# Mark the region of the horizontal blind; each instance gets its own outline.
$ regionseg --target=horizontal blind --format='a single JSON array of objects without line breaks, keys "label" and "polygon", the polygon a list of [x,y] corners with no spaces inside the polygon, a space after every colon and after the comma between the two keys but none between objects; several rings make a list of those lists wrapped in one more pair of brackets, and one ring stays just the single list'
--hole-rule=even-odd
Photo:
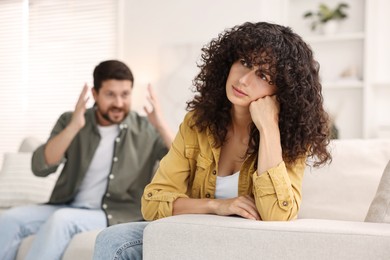
[{"label": "horizontal blind", "polygon": [[25,56],[23,44],[23,16],[23,1],[6,0],[0,2],[0,89],[0,165],[3,159],[3,153],[7,151],[11,152],[16,150],[15,139],[19,135],[15,135],[15,129],[22,129],[20,117],[22,113],[21,104],[18,94],[23,83],[23,56]]},{"label": "horizontal blind", "polygon": [[[0,154],[1,160],[4,152],[16,152],[23,138],[27,136],[33,136],[45,141],[60,114],[69,110],[73,110],[84,83],[92,84],[92,73],[94,68],[100,61],[117,58],[118,37],[117,28],[118,0],[28,0],[14,1],[0,1],[0,109]],[[93,103],[90,97],[89,106]]]}]

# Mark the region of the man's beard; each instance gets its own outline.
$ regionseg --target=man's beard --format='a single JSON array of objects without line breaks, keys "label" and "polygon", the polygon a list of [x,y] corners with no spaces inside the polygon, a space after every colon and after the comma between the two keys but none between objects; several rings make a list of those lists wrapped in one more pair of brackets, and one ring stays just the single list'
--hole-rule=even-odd
[{"label": "man's beard", "polygon": [[[97,109],[100,114],[102,117],[104,119],[109,122],[113,124],[117,124],[121,122],[128,114],[124,109],[116,107],[110,107],[108,108],[106,113],[102,113],[104,112],[97,106]],[[116,109],[122,111],[124,114],[124,116],[118,121],[113,120],[109,115],[110,110],[113,110],[111,109]]]}]

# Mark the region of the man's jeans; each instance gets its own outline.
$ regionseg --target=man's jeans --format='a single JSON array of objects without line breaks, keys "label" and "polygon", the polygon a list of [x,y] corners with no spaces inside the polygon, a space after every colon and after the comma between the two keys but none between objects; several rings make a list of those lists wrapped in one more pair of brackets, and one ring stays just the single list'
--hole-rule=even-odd
[{"label": "man's jeans", "polygon": [[101,210],[96,210],[75,208],[68,205],[33,205],[29,206],[15,207],[0,214],[0,259],[5,260],[11,260],[15,259],[20,243],[24,237],[34,234],[36,235],[25,259],[27,260],[31,259],[50,260],[60,259],[72,237],[78,233],[85,231],[105,228],[107,225],[105,213]]},{"label": "man's jeans", "polygon": [[133,223],[128,223],[111,226],[107,228],[100,232],[96,240],[93,260],[117,260],[121,259],[142,260],[143,231],[149,222],[131,222]]}]

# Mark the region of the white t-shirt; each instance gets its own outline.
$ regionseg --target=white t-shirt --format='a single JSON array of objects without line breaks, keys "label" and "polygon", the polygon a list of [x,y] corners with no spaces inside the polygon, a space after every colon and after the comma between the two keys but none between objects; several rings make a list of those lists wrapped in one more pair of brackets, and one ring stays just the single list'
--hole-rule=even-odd
[{"label": "white t-shirt", "polygon": [[99,134],[100,132],[101,139],[85,176],[80,186],[77,194],[72,204],[73,206],[94,209],[100,209],[103,195],[106,190],[107,184],[113,158],[115,139],[119,134],[119,129],[118,125],[113,125],[109,126],[98,126]]},{"label": "white t-shirt", "polygon": [[222,199],[233,198],[238,197],[238,185],[239,175],[239,171],[231,175],[222,177],[221,176],[217,176],[216,184],[215,197],[217,199]]}]

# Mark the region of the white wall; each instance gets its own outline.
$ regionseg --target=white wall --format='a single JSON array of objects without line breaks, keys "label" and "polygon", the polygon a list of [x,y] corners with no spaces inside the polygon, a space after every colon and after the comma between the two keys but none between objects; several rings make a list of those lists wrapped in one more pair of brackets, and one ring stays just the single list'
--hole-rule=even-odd
[{"label": "white wall", "polygon": [[375,20],[373,21],[374,35],[374,51],[375,49],[374,58],[374,63],[376,66],[373,72],[374,74],[373,80],[377,83],[383,84],[384,83],[390,83],[390,35],[389,31],[390,21],[390,17],[388,12],[390,9],[390,1],[386,0],[377,0],[375,7]]},{"label": "white wall", "polygon": [[[146,101],[146,85],[150,82],[155,88],[160,98],[164,113],[172,128],[176,130],[184,115],[186,103],[194,94],[190,91],[192,80],[198,71],[196,63],[201,53],[201,47],[225,29],[249,21],[268,21],[293,26],[293,30],[305,37],[310,33],[307,22],[302,17],[303,11],[311,10],[317,7],[320,0],[246,0],[242,1],[228,0],[174,0],[158,1],[122,0],[123,6],[123,34],[122,59],[129,64],[135,75],[134,109],[142,113],[142,108]],[[378,135],[365,133],[367,128],[376,128],[380,125],[390,125],[390,119],[386,114],[387,108],[386,101],[390,94],[389,81],[390,56],[388,27],[390,16],[386,15],[390,2],[385,0],[345,0],[350,4],[349,17],[340,28],[340,32],[361,32],[376,27],[374,39],[368,39],[374,43],[368,54],[358,51],[358,55],[348,55],[354,52],[345,52],[346,49],[363,50],[362,43],[368,40],[346,42],[343,48],[329,44],[322,45],[325,51],[316,53],[322,65],[322,77],[331,79],[342,71],[346,62],[355,64],[359,79],[373,77],[372,81],[387,82],[383,90],[366,91],[356,88],[351,90],[343,89],[329,89],[323,93],[332,113],[336,108],[341,110],[336,122],[341,126],[341,138],[377,137]],[[364,18],[364,1],[373,1],[378,8],[378,17],[374,17],[373,27],[365,28],[367,24]],[[376,72],[363,75],[368,62],[363,61],[364,55],[373,56],[372,69]],[[336,6],[337,0],[330,0],[325,2]],[[369,101],[368,94],[373,96],[372,107]],[[341,58],[336,62],[332,59],[332,55]],[[372,84],[371,79],[364,82]]]},{"label": "white wall", "polygon": [[[0,168],[2,163],[3,153],[17,151],[23,139],[27,136],[33,136],[44,142],[49,136],[51,130],[60,114],[68,110],[73,110],[78,97],[85,82],[91,85],[93,68],[102,60],[117,58],[117,0],[58,0],[54,1],[48,0],[35,1],[31,0],[18,1],[12,0],[7,1],[1,0],[0,5]],[[92,97],[89,104],[93,104]]]},{"label": "white wall", "polygon": [[144,1],[136,0],[124,1],[123,15],[124,19],[123,52],[123,58],[129,65],[135,74],[134,104],[133,108],[141,112],[145,99],[145,87],[148,82],[152,83],[157,91],[161,101],[163,109],[172,128],[176,129],[184,116],[186,101],[194,95],[190,90],[192,80],[198,71],[196,62],[201,53],[200,48],[225,29],[249,21],[255,22],[263,20],[284,23],[284,9],[280,7],[285,0],[262,1],[256,0],[231,1],[221,0],[198,0],[194,1],[170,0],[163,1],[157,0]]},{"label": "white wall", "polygon": [[390,8],[390,1],[386,0],[375,0],[372,5],[371,15],[373,16],[371,27],[373,30],[370,40],[371,40],[373,53],[371,60],[372,67],[370,68],[372,87],[372,101],[369,105],[375,108],[368,112],[368,114],[372,135],[376,137],[383,137],[390,138],[390,59],[390,32],[389,34],[390,18],[388,11]]},{"label": "white wall", "polygon": [[[135,75],[134,109],[142,112],[142,107],[145,102],[145,87],[148,82],[152,83],[160,96],[164,112],[171,126],[175,131],[184,116],[186,101],[194,95],[190,90],[192,81],[197,72],[196,62],[201,52],[201,47],[215,37],[226,28],[248,21],[267,21],[285,24],[296,20],[290,15],[295,14],[297,18],[296,24],[302,22],[300,13],[293,10],[314,8],[319,0],[261,0],[152,0],[146,1],[136,0],[118,0],[122,5],[118,30],[121,35],[121,51],[119,57],[129,64]],[[367,116],[370,120],[367,125],[373,125],[378,130],[385,130],[386,135],[390,136],[390,116],[388,115],[390,94],[390,35],[388,31],[390,23],[390,16],[386,13],[390,8],[390,0],[363,0],[373,4],[376,9],[372,11],[373,17],[370,27],[373,35],[369,37],[372,60],[370,63],[370,83],[377,84],[369,94],[373,97],[370,106],[374,107]],[[21,140],[16,141],[11,147],[8,134],[16,126],[7,119],[2,121],[0,130],[4,130],[0,144],[4,151],[15,151]],[[0,98],[0,106],[5,118],[15,118],[15,109],[11,113],[6,113],[15,103],[15,99],[3,94]],[[41,138],[46,138],[54,121],[51,118],[45,126],[42,122],[42,114],[36,113],[30,113],[34,116],[28,118],[44,130]],[[346,28],[361,28],[363,22],[358,16],[347,21]],[[358,110],[345,110],[345,117],[340,117],[340,121],[349,122],[351,115],[362,112]],[[10,87],[3,81],[7,76],[13,79],[17,78],[3,71],[0,91]],[[348,100],[364,100],[367,93],[353,93]],[[302,29],[306,28],[304,23],[293,28],[299,33],[305,33]],[[329,93],[330,99],[338,102],[341,95]],[[58,105],[61,111],[68,109],[63,103],[62,95]],[[103,54],[97,51],[93,59],[100,60]],[[58,92],[54,97],[45,99],[54,103],[58,97]],[[87,65],[88,76],[92,69],[92,65]],[[36,135],[32,129],[26,128],[29,133]],[[347,0],[355,4],[363,1]],[[39,91],[34,89],[30,91],[34,95]],[[108,39],[101,39],[100,43],[105,43]],[[301,5],[309,2],[311,6]],[[77,97],[79,89],[73,94]],[[4,28],[8,26],[7,22],[3,24]],[[368,137],[377,137],[374,133]],[[6,43],[4,36],[1,43]],[[16,19],[13,23],[21,22]]]}]

